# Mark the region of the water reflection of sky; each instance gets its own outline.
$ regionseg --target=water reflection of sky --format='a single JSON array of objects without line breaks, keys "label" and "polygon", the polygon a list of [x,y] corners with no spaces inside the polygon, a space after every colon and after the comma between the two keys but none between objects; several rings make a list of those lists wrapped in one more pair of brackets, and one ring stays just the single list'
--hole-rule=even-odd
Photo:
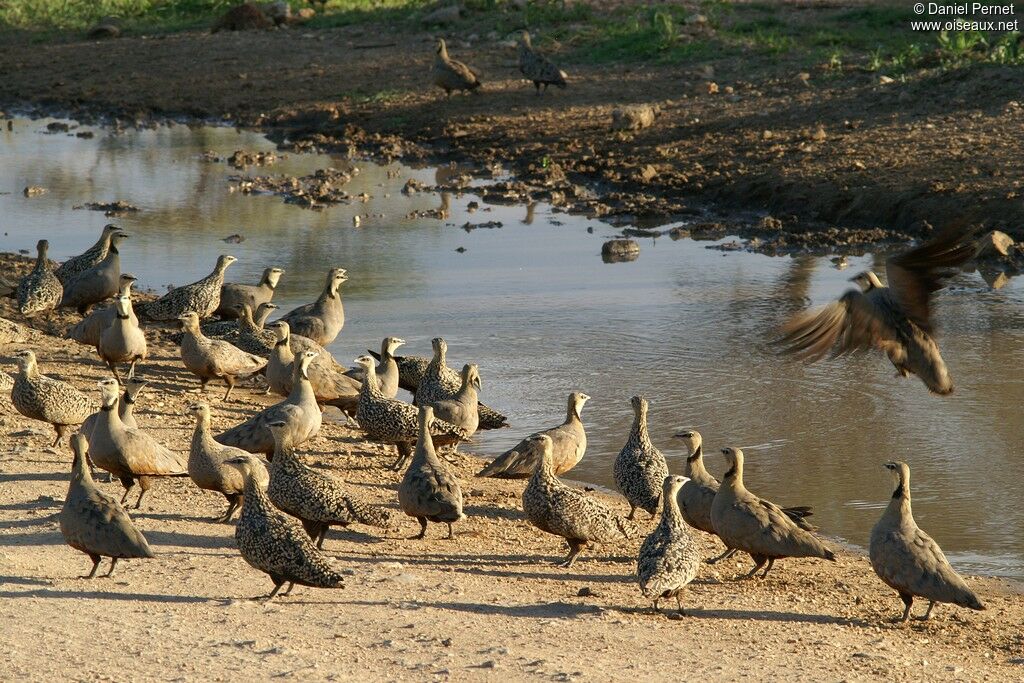
[{"label": "water reflection of sky", "polygon": [[[610,227],[536,206],[527,225],[527,208],[494,206],[467,213],[472,196],[452,196],[448,221],[406,217],[413,211],[440,207],[442,198],[431,194],[403,195],[399,190],[409,177],[433,184],[436,171],[389,166],[400,173],[389,179],[385,168],[362,162],[346,191],[372,195],[370,201],[315,212],[284,204],[279,197],[234,194],[226,177],[238,171],[201,160],[202,153],[273,148],[259,136],[226,128],[171,128],[116,134],[97,129],[95,139],[41,134],[46,122],[18,120],[13,132],[0,131],[0,250],[32,249],[41,235],[50,239],[52,256],[59,259],[86,249],[109,219],[96,212],[71,208],[88,201],[126,200],[143,210],[117,221],[133,235],[123,250],[124,266],[154,290],[197,279],[209,272],[219,252],[238,256],[228,279],[254,282],[267,264],[287,269],[275,301],[286,308],[315,298],[328,266],[347,267],[351,280],[344,286],[347,326],[330,350],[347,361],[388,334],[406,338],[409,353],[429,354],[431,336],[448,338],[451,365],[478,361],[483,372],[484,400],[507,413],[515,428],[481,435],[476,450],[496,454],[529,432],[561,420],[568,391],[579,388],[594,397],[583,412],[591,444],[574,477],[610,486],[612,460],[624,442],[631,422],[630,395],[643,392],[651,401],[651,437],[666,453],[674,470],[682,469],[682,455],[670,436],[684,425],[702,430],[712,472],[723,470],[717,449],[726,443],[747,448],[748,486],[765,496],[790,504],[812,504],[823,531],[862,546],[890,491],[882,461],[906,458],[913,467],[914,504],[918,519],[967,570],[1024,576],[1024,514],[1016,483],[1024,474],[1024,286],[1020,277],[1002,290],[990,292],[977,274],[964,274],[938,300],[943,350],[958,387],[952,398],[933,397],[915,380],[897,380],[887,362],[873,355],[805,367],[770,355],[763,346],[768,329],[808,302],[821,303],[843,292],[848,276],[878,261],[869,256],[850,259],[850,268],[837,272],[826,257],[773,258],[708,250],[703,242],[641,239],[641,257],[633,263],[604,264],[599,256],[601,242],[615,233]],[[291,156],[277,164],[249,172],[298,174],[349,161],[325,156]],[[499,220],[505,227],[465,232],[458,225]],[[20,191],[29,184],[49,188],[42,197],[24,198]],[[229,246],[220,239],[237,232],[247,241]]]}]

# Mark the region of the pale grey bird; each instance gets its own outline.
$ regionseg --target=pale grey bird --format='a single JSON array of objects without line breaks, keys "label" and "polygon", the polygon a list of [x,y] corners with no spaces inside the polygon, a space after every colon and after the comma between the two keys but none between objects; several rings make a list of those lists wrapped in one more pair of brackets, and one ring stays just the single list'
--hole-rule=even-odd
[{"label": "pale grey bird", "polygon": [[450,58],[447,50],[446,43],[443,39],[438,39],[435,58],[431,70],[431,77],[435,85],[443,89],[449,99],[453,90],[460,90],[473,91],[481,86],[477,71],[463,63]]},{"label": "pale grey bird", "polygon": [[833,357],[855,352],[876,349],[884,351],[901,376],[916,374],[932,393],[947,395],[953,392],[953,383],[933,336],[935,331],[931,308],[932,298],[954,271],[974,255],[975,247],[970,238],[972,231],[951,227],[930,241],[886,260],[887,287],[872,271],[863,272],[851,279],[859,285],[860,290],[850,290],[839,299],[819,310],[803,312],[795,316],[781,329],[782,335],[776,342],[785,350],[813,363],[831,353]]},{"label": "pale grey bird", "polygon": [[929,599],[929,606],[922,619],[929,619],[936,602],[950,603],[976,610],[984,610],[985,606],[950,564],[938,544],[917,526],[912,513],[910,487],[910,468],[905,462],[886,462],[885,466],[893,476],[895,488],[891,499],[881,518],[872,529],[869,545],[869,556],[874,571],[884,583],[897,591],[905,606],[900,622],[907,622],[915,596]]}]

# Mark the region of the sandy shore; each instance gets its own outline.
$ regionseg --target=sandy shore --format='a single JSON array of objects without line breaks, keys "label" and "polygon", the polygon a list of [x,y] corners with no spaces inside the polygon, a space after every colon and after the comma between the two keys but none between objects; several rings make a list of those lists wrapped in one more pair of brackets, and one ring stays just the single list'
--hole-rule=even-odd
[{"label": "sandy shore", "polygon": [[[225,505],[218,495],[199,491],[188,479],[160,480],[134,518],[156,551],[155,560],[123,561],[112,579],[83,580],[89,559],[63,544],[57,518],[67,487],[70,451],[51,447],[51,429],[17,415],[6,396],[0,400],[0,561],[1,677],[5,680],[229,680],[291,677],[312,680],[621,680],[626,678],[728,680],[1019,680],[1024,673],[1024,607],[1017,582],[991,578],[969,578],[989,608],[983,613],[941,606],[932,622],[892,623],[902,606],[896,595],[877,580],[864,557],[841,548],[837,564],[794,559],[781,562],[767,580],[735,581],[748,568],[746,559],[705,568],[685,599],[690,615],[678,621],[651,612],[633,581],[638,541],[624,542],[588,552],[570,571],[552,565],[564,553],[560,539],[540,533],[524,520],[519,506],[523,483],[473,479],[481,463],[469,445],[456,461],[467,497],[467,518],[454,541],[443,540],[443,529],[432,526],[425,541],[408,540],[418,526],[397,509],[398,474],[390,472],[391,450],[365,441],[333,414],[317,438],[302,448],[303,460],[347,482],[354,496],[393,508],[397,524],[391,531],[363,528],[330,532],[324,549],[350,578],[342,591],[297,588],[291,596],[266,604],[252,600],[272,588],[268,578],[248,566],[236,551],[232,526],[210,521]],[[186,451],[193,426],[184,408],[197,398],[197,382],[179,363],[176,349],[151,331],[151,358],[140,371],[152,382],[136,413],[142,427],[175,450]],[[14,350],[33,347],[45,373],[66,378],[91,395],[105,371],[91,349],[37,330],[0,347],[0,358],[9,372]],[[227,426],[274,400],[244,386],[227,405],[211,392],[215,428]],[[592,493],[624,513],[629,509],[621,497]],[[58,332],[74,319],[62,314],[43,327]],[[716,540],[699,534],[709,556],[720,549]],[[2,300],[0,315],[17,321],[10,300]],[[119,496],[119,484],[101,484]]]}]

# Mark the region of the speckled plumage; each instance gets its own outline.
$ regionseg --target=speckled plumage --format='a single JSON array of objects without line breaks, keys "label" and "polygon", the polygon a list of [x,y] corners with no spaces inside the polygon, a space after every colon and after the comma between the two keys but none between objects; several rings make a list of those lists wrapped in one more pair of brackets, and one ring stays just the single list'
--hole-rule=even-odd
[{"label": "speckled plumage", "polygon": [[914,597],[927,598],[930,602],[923,619],[928,620],[936,602],[950,603],[976,610],[984,610],[985,606],[949,563],[940,547],[931,537],[918,527],[912,513],[910,487],[910,468],[905,462],[889,462],[884,465],[894,475],[896,487],[888,506],[872,530],[869,545],[869,556],[872,567],[880,579],[899,594],[905,606],[901,621],[908,620]]},{"label": "speckled plumage", "polygon": [[37,259],[34,267],[18,284],[16,294],[18,309],[24,316],[32,316],[55,309],[60,302],[63,295],[63,287],[59,279],[55,276],[51,265],[47,257],[49,245],[47,240],[39,240],[37,244]]},{"label": "speckled plumage", "polygon": [[[83,344],[95,347],[99,346],[100,338],[104,330],[116,319],[117,311],[115,305],[112,304],[96,308],[69,330],[67,337]],[[137,279],[132,273],[121,273],[119,280],[119,289],[116,296],[130,296],[132,286]],[[132,323],[137,326],[139,321],[132,306],[130,313]]]},{"label": "speckled plumage", "polygon": [[634,422],[629,436],[625,445],[617,456],[613,466],[613,474],[616,485],[632,506],[627,519],[633,519],[637,507],[645,510],[653,517],[657,511],[668,468],[663,454],[654,446],[649,437],[647,417],[648,413],[648,402],[643,396],[633,396],[631,402],[634,412]]},{"label": "speckled plumage", "polygon": [[455,396],[461,385],[461,379],[458,373],[446,365],[447,342],[439,337],[432,340],[433,356],[418,384],[415,394],[415,401],[417,405],[429,405],[437,401],[449,399]]},{"label": "speckled plumage", "polygon": [[638,535],[638,530],[633,523],[617,515],[603,504],[580,491],[565,485],[555,475],[553,464],[552,439],[545,434],[538,434],[528,438],[530,449],[539,453],[538,464],[522,495],[523,510],[531,524],[543,531],[564,538],[569,546],[569,554],[560,566],[571,567],[581,552],[592,542],[604,543],[613,541],[620,537],[633,538]]},{"label": "speckled plumage", "polygon": [[561,425],[533,434],[520,441],[517,445],[498,456],[478,473],[476,477],[487,477],[525,479],[533,474],[540,459],[539,441],[533,438],[541,434],[548,436],[553,441],[553,470],[555,474],[560,475],[572,469],[584,456],[587,445],[586,431],[581,419],[581,411],[589,396],[580,392],[573,392],[568,395],[566,419]]},{"label": "speckled plumage", "polygon": [[83,315],[93,306],[118,294],[120,287],[121,270],[119,249],[121,242],[129,236],[119,230],[112,234],[106,256],[95,265],[65,280],[63,284],[63,295],[59,306],[73,308]]},{"label": "speckled plumage", "polygon": [[120,295],[115,302],[115,317],[101,334],[97,351],[100,357],[108,366],[119,382],[120,376],[117,369],[117,363],[129,363],[129,377],[133,377],[137,363],[146,359],[148,354],[148,348],[145,334],[137,323],[132,322],[133,314],[130,296]]},{"label": "speckled plumage", "polygon": [[438,39],[434,60],[431,69],[431,78],[434,84],[446,91],[446,96],[450,97],[452,90],[458,90],[472,91],[482,86],[476,70],[459,61],[451,59],[448,54],[446,44],[443,39]]},{"label": "speckled plumage", "polygon": [[34,352],[26,350],[15,353],[20,372],[15,379],[11,391],[11,400],[18,412],[26,417],[51,424],[56,431],[55,447],[63,438],[68,426],[78,425],[85,421],[93,411],[91,402],[87,396],[68,383],[47,377],[39,372]]},{"label": "speckled plumage", "polygon": [[448,524],[448,539],[454,538],[453,524],[464,519],[462,491],[458,478],[448,465],[438,458],[434,449],[433,428],[433,410],[428,406],[419,406],[417,418],[417,439],[412,459],[399,487],[398,494],[400,507],[406,515],[416,518],[422,528],[416,538],[421,539],[425,537],[428,521]]},{"label": "speckled plumage", "polygon": [[[269,576],[275,585],[267,599],[273,599],[285,583],[324,588],[344,588],[344,576],[332,567],[325,556],[318,550],[297,521],[274,508],[264,489],[267,479],[252,454],[231,459],[228,464],[239,468],[245,479],[242,512],[234,533],[240,553],[249,565]],[[291,591],[291,585],[284,595]]]},{"label": "speckled plumage", "polygon": [[678,611],[682,614],[681,596],[687,585],[698,575],[702,560],[701,550],[692,537],[679,508],[676,496],[686,481],[686,477],[666,475],[662,485],[663,489],[661,497],[663,501],[661,521],[652,533],[644,540],[639,552],[637,564],[637,577],[640,589],[644,596],[653,601],[655,611],[661,599],[676,598]]},{"label": "speckled plumage", "polygon": [[761,567],[768,563],[760,578],[765,577],[772,568],[775,560],[787,557],[814,557],[835,561],[835,556],[819,539],[796,523],[779,506],[758,497],[745,488],[743,480],[744,453],[738,448],[723,448],[722,452],[729,466],[712,506],[712,525],[727,548],[741,550],[751,555],[755,565],[745,578],[753,577]]},{"label": "speckled plumage", "polygon": [[[242,333],[241,315],[243,310],[239,309],[235,311],[234,319],[204,322],[200,324],[200,329],[208,338],[218,338],[236,345]],[[268,302],[259,305],[250,315],[252,329],[260,332],[264,330],[265,323],[269,317],[278,306],[272,303]],[[258,355],[263,355],[247,349],[248,352]]]},{"label": "speckled plumage", "polygon": [[[405,389],[415,395],[421,380],[432,359],[420,356],[394,356],[399,379],[399,387]],[[478,430],[484,430],[498,429],[509,427],[506,416],[483,403],[479,403],[478,407],[479,423]],[[373,350],[367,351],[375,359],[380,361],[383,357]]]},{"label": "speckled plumage", "polygon": [[197,487],[206,490],[221,493],[228,502],[228,507],[224,514],[215,519],[219,522],[228,522],[241,504],[244,487],[244,478],[238,468],[225,464],[230,459],[248,455],[247,451],[237,448],[223,445],[215,441],[211,432],[211,417],[209,405],[202,402],[189,405],[189,412],[196,416],[196,420],[187,465],[188,474]]},{"label": "speckled plumage", "polygon": [[527,79],[532,81],[539,95],[543,84],[545,93],[549,85],[554,85],[563,89],[567,86],[566,80],[567,74],[556,66],[547,58],[533,48],[530,34],[523,30],[517,42],[518,64],[519,70]]},{"label": "speckled plumage", "polygon": [[74,457],[70,484],[59,518],[61,533],[69,546],[88,555],[93,562],[92,570],[85,578],[93,578],[103,557],[110,557],[112,561],[107,577],[112,574],[118,560],[124,558],[153,558],[153,553],[144,536],[135,526],[126,512],[114,498],[104,493],[96,486],[86,465],[86,439],[78,433],[70,439]]},{"label": "speckled plumage", "polygon": [[123,504],[137,479],[141,489],[139,497],[134,507],[138,509],[151,484],[151,478],[165,476],[184,476],[188,473],[186,459],[162,445],[142,430],[128,428],[122,423],[118,414],[118,383],[113,378],[99,381],[102,402],[101,410],[89,439],[89,454],[95,465],[107,471],[120,480],[125,490],[121,503]]},{"label": "speckled plumage", "polygon": [[327,345],[334,341],[342,329],[345,321],[344,309],[339,288],[348,278],[345,270],[341,268],[332,268],[328,273],[324,290],[315,302],[298,307],[284,315],[281,320],[289,323],[292,333],[306,337],[321,345]]},{"label": "speckled plumage", "polygon": [[184,333],[180,347],[180,354],[185,367],[199,377],[203,392],[210,380],[216,378],[223,379],[227,385],[227,391],[223,400],[228,400],[238,377],[252,375],[264,367],[268,361],[253,354],[241,350],[226,341],[206,338],[200,330],[196,312],[188,312],[179,317]]},{"label": "speckled plumage", "polygon": [[218,308],[220,301],[220,293],[226,269],[237,260],[233,255],[220,255],[214,270],[207,276],[195,282],[175,288],[159,299],[140,306],[139,315],[145,319],[157,321],[168,321],[177,319],[182,315],[189,312],[195,313],[200,320],[210,316]]},{"label": "speckled plumage", "polygon": [[281,276],[285,271],[275,266],[264,269],[260,281],[255,285],[249,285],[234,283],[224,283],[221,288],[219,305],[213,313],[223,319],[232,319],[237,317],[238,311],[235,306],[247,305],[251,311],[257,311],[261,304],[271,302]]},{"label": "speckled plumage", "polygon": [[[399,456],[391,469],[400,470],[412,453],[412,446],[418,438],[418,415],[416,406],[398,400],[385,397],[377,386],[373,359],[368,356],[363,356],[356,360],[365,373],[366,380],[362,384],[357,405],[356,419],[370,440],[394,444],[398,447]],[[431,430],[435,447],[457,443],[468,438],[462,429],[440,420],[432,419]]]},{"label": "speckled plumage", "polygon": [[112,224],[107,224],[103,229],[97,242],[87,250],[80,255],[67,259],[56,269],[54,274],[62,284],[66,284],[75,277],[81,273],[92,268],[105,259],[108,253],[112,236],[121,229]]},{"label": "speckled plumage", "polygon": [[332,526],[348,527],[353,522],[388,529],[390,514],[386,509],[370,505],[354,499],[346,493],[342,482],[330,476],[310,468],[299,461],[282,423],[272,423],[270,427],[276,442],[274,457],[269,469],[270,481],[266,493],[273,504],[283,511],[299,519],[318,548],[322,548],[327,531]]},{"label": "speckled plumage", "polygon": [[292,390],[284,400],[259,412],[248,420],[216,436],[216,440],[223,444],[241,448],[251,453],[261,453],[272,457],[274,450],[274,439],[268,425],[272,422],[283,421],[287,422],[291,431],[292,443],[297,446],[318,435],[322,422],[322,413],[314,395],[308,374],[310,362],[316,357],[315,353],[307,351],[300,354],[294,369]]}]

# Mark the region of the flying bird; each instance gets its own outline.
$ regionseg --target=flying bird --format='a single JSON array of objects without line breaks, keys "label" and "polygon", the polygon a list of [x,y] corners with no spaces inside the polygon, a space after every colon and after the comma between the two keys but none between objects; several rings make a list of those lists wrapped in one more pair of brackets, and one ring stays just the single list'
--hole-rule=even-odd
[{"label": "flying bird", "polygon": [[812,363],[831,353],[832,357],[873,349],[884,351],[902,378],[914,373],[934,394],[947,395],[953,392],[953,383],[934,337],[936,325],[932,319],[932,298],[959,267],[974,255],[975,247],[970,238],[972,231],[953,227],[942,232],[929,242],[891,257],[886,260],[887,287],[872,271],[864,271],[851,279],[860,286],[820,309],[799,313],[783,326],[777,343],[788,353],[792,353]]}]

